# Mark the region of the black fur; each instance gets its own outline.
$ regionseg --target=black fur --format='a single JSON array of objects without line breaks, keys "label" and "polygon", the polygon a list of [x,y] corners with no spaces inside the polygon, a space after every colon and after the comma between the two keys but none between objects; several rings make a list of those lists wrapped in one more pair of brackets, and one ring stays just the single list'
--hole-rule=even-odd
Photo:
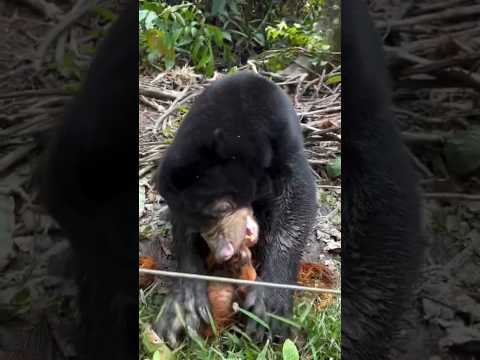
[{"label": "black fur", "polygon": [[[183,122],[159,169],[157,178],[159,191],[167,202],[172,211],[175,253],[179,261],[178,270],[186,272],[205,273],[205,247],[203,239],[199,235],[199,227],[215,220],[208,212],[209,206],[214,200],[227,197],[239,206],[252,205],[260,228],[258,248],[256,252],[256,262],[259,266],[259,276],[262,280],[283,283],[295,283],[300,258],[306,240],[312,228],[316,210],[315,181],[304,154],[303,141],[298,119],[286,95],[273,83],[250,73],[239,73],[214,83],[200,95]],[[179,304],[188,326],[197,332],[202,321],[208,321],[207,311],[209,307],[206,292],[206,283],[184,281],[174,286],[172,294],[167,300],[156,327],[161,336],[176,344],[184,329],[175,311],[175,304]],[[282,316],[289,315],[292,309],[292,298],[289,292],[258,288],[250,291],[245,305],[263,318],[265,310]],[[247,325],[247,331],[261,339],[265,333],[252,322]],[[274,321],[271,329],[274,335],[285,335],[285,327]]]},{"label": "black fur", "polygon": [[46,156],[39,169],[40,195],[48,210],[66,232],[72,244],[79,287],[79,297],[81,316],[81,326],[78,337],[78,352],[82,359],[131,358],[138,356],[137,297],[138,277],[137,273],[138,225],[137,199],[138,175],[138,63],[138,10],[136,2],[131,0],[127,8],[101,45],[81,90],[67,109],[63,123],[56,133]]},{"label": "black fur", "polygon": [[351,1],[343,2],[342,95],[342,150],[343,160],[342,225],[343,229],[342,270],[342,359],[385,359],[390,345],[390,337],[411,289],[411,284],[418,270],[421,254],[421,228],[420,203],[417,188],[417,180],[398,131],[394,124],[394,117],[390,109],[390,92],[380,42],[371,22],[364,1]]}]

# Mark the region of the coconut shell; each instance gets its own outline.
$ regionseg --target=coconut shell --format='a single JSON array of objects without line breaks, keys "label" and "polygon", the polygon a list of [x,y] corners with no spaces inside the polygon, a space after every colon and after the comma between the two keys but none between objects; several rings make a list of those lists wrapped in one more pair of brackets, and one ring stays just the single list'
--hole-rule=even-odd
[{"label": "coconut shell", "polygon": [[[140,256],[139,259],[139,268],[150,269],[155,269],[155,261],[153,257],[149,256]],[[139,287],[141,288],[145,288],[151,284],[154,280],[154,276],[150,274],[139,273]]]}]

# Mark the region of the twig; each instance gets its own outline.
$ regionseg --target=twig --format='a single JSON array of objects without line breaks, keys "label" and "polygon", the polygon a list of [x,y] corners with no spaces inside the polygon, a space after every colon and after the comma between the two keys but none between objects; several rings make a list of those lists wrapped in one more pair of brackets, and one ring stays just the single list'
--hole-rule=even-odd
[{"label": "twig", "polygon": [[414,74],[427,73],[437,71],[449,67],[462,65],[462,64],[477,60],[480,58],[480,53],[474,53],[472,54],[468,54],[452,58],[437,61],[426,64],[419,65],[412,68],[408,69],[401,74],[403,75],[410,75]]},{"label": "twig", "polygon": [[54,19],[58,18],[61,13],[62,15],[62,11],[54,4],[43,0],[22,0],[22,1],[41,13],[46,17],[50,19]]},{"label": "twig", "polygon": [[318,73],[314,70],[308,66],[307,66],[303,64],[299,61],[298,60],[294,60],[293,63],[294,63],[300,67],[302,68],[309,73],[318,77],[321,77],[321,74]]},{"label": "twig", "polygon": [[424,193],[423,196],[424,198],[429,199],[459,200],[480,201],[480,195],[467,194],[457,193]]},{"label": "twig", "polygon": [[[468,6],[457,8],[453,8],[431,14],[422,15],[399,20],[390,20],[388,24],[392,29],[407,26],[417,25],[427,23],[434,21],[443,20],[461,17],[466,16],[472,16],[476,14],[480,13],[480,5],[474,5],[472,6]],[[387,26],[387,22],[380,22],[376,25],[383,28]]]},{"label": "twig", "polygon": [[155,110],[161,112],[159,111],[164,111],[165,109],[159,105],[153,102],[154,101],[150,101],[144,96],[142,95],[139,97],[140,101],[140,102],[144,103],[144,104],[149,106]]},{"label": "twig", "polygon": [[458,268],[463,265],[468,263],[469,258],[479,250],[480,240],[478,236],[472,236],[471,241],[466,248],[465,248],[452,259],[444,266],[443,270],[453,275],[455,271],[458,271]]},{"label": "twig", "polygon": [[446,136],[443,135],[424,133],[402,132],[402,136],[405,142],[414,143],[433,143],[442,144],[445,140]]},{"label": "twig", "polygon": [[184,95],[188,92],[186,90],[181,97],[174,101],[167,111],[163,114],[159,118],[156,122],[156,123],[154,128],[156,132],[160,126],[167,117],[176,110],[178,106],[183,104],[193,97],[197,96],[199,92],[197,91],[193,92],[187,96]]},{"label": "twig", "polygon": [[139,171],[139,178],[141,178],[148,173],[154,168],[157,166],[155,165],[148,165],[146,166]]},{"label": "twig", "polygon": [[405,45],[405,49],[411,52],[414,52],[426,49],[430,47],[435,48],[443,43],[447,43],[452,40],[457,39],[461,39],[473,37],[480,34],[480,27],[474,27],[474,28],[457,32],[452,34],[449,34],[429,39],[422,39],[411,42]]},{"label": "twig", "polygon": [[408,62],[416,64],[429,64],[432,62],[429,60],[424,58],[410,53],[404,49],[402,48],[388,46],[384,46],[384,50],[387,52],[395,54],[397,57]]},{"label": "twig", "polygon": [[15,150],[4,156],[2,158],[0,161],[0,173],[7,169],[15,163],[17,162],[29,154],[36,146],[36,144],[28,144],[22,147],[17,147]]},{"label": "twig", "polygon": [[434,3],[418,4],[418,9],[416,9],[417,14],[418,13],[430,13],[434,11],[439,10],[450,8],[450,7],[459,5],[459,3],[464,2],[466,1],[464,0],[446,0],[448,1],[436,2]]},{"label": "twig", "polygon": [[329,185],[318,185],[318,188],[330,189],[334,189],[341,190],[341,186]]},{"label": "twig", "polygon": [[334,132],[340,130],[340,127],[333,127],[325,129],[319,129],[312,127],[307,124],[300,124],[302,128],[313,131],[314,136],[315,135],[319,135],[326,134],[332,132]]},{"label": "twig", "polygon": [[309,130],[315,132],[319,131],[321,129],[318,129],[307,124],[301,123],[300,125],[302,129],[307,130]]},{"label": "twig", "polygon": [[480,92],[480,77],[476,74],[460,69],[440,71],[437,75],[437,79],[442,77],[448,80],[455,82],[459,86],[470,87]]},{"label": "twig", "polygon": [[414,155],[411,151],[408,151],[408,153],[414,164],[427,178],[433,177],[433,173]]},{"label": "twig", "polygon": [[251,67],[252,71],[258,74],[258,70],[254,61],[255,60],[250,59],[248,61],[247,59],[247,64]]},{"label": "twig", "polygon": [[322,160],[308,159],[308,162],[312,165],[325,165],[329,163],[331,161],[329,160]]},{"label": "twig", "polygon": [[18,91],[1,94],[0,95],[0,99],[7,99],[19,97],[45,96],[57,95],[60,96],[68,96],[72,95],[72,94],[66,91],[61,90],[57,89],[35,89],[33,90],[28,90]]},{"label": "twig", "polygon": [[93,6],[97,4],[97,0],[93,0],[88,2],[82,6],[75,8],[69,13],[63,17],[61,21],[53,28],[48,33],[38,49],[35,56],[36,58],[33,64],[34,70],[39,71],[42,64],[47,51],[51,44],[56,40],[58,36],[70,26],[74,24],[77,20],[87,13]]},{"label": "twig", "polygon": [[0,77],[0,81],[4,81],[5,79],[9,79],[14,76],[23,72],[29,72],[33,69],[33,65],[31,64],[25,64],[27,65],[17,66],[13,66],[9,69],[13,69],[2,75]]},{"label": "twig", "polygon": [[174,100],[178,98],[183,93],[171,90],[164,90],[159,88],[155,86],[143,84],[139,84],[139,91],[140,95],[144,95],[144,96],[156,98],[163,100]]},{"label": "twig", "polygon": [[327,106],[323,109],[320,109],[312,111],[301,113],[297,114],[300,116],[304,116],[318,114],[322,114],[336,112],[340,112],[341,110],[341,106]]},{"label": "twig", "polygon": [[447,121],[447,119],[438,118],[431,116],[427,117],[408,110],[395,107],[393,107],[393,111],[398,114],[404,115],[428,124],[439,125],[445,124]]}]

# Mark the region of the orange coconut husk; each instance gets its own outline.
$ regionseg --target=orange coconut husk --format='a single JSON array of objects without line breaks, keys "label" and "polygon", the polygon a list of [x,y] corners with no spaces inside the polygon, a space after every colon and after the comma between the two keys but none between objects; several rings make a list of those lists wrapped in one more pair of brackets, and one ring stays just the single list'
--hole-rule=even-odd
[{"label": "orange coconut husk", "polygon": [[[334,278],[335,278],[333,273],[329,268],[322,264],[312,263],[302,263],[299,270],[298,281],[300,285],[311,287],[332,289],[335,283]],[[307,298],[311,300],[314,306],[319,310],[323,310],[332,304],[334,299],[333,294],[325,293],[307,293],[309,292],[301,294],[303,298]]]},{"label": "orange coconut husk", "polygon": [[[236,286],[232,284],[213,282],[208,285],[208,297],[210,302],[212,317],[215,323],[216,328],[219,333],[234,322],[235,316],[232,306],[234,302],[242,301],[246,293],[246,286]],[[257,276],[255,269],[251,263],[247,263],[241,267],[240,272],[239,279],[255,281]],[[205,338],[210,338],[213,334],[213,330],[210,325],[207,325],[202,332],[202,336]]]},{"label": "orange coconut husk", "polygon": [[[150,269],[155,269],[156,264],[154,258],[150,256],[140,256],[139,259],[139,268]],[[154,280],[154,276],[150,274],[139,273],[139,287],[143,289],[149,286]]]}]

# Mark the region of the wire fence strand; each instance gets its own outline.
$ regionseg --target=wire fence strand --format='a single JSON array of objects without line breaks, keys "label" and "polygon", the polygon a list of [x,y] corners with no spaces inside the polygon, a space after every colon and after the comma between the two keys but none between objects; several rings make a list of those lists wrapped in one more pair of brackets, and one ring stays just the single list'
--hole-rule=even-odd
[{"label": "wire fence strand", "polygon": [[341,291],[337,289],[332,289],[309,287],[297,285],[274,283],[259,281],[254,281],[239,279],[206,275],[168,271],[162,270],[155,270],[139,268],[139,273],[152,274],[150,275],[189,279],[211,281],[234,284],[240,285],[259,286],[300,291],[322,293],[328,293],[340,296],[341,295]]}]

